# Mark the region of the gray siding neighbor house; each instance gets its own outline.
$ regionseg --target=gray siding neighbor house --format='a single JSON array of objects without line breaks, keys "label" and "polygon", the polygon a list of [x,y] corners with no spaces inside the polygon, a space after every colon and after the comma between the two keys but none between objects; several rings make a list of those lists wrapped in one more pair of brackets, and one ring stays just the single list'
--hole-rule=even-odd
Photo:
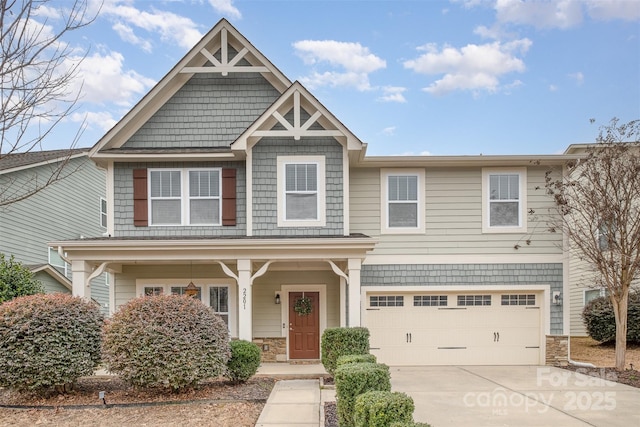
[{"label": "gray siding neighbor house", "polygon": [[226,20],[221,20],[172,68],[164,78],[91,149],[88,157],[106,172],[107,219],[105,237],[63,238],[51,242],[71,261],[73,294],[89,298],[96,275],[110,273],[112,311],[135,297],[163,294],[183,294],[195,287],[197,298],[223,316],[232,336],[260,344],[265,362],[320,358],[320,336],[327,327],[367,326],[371,333],[371,350],[381,362],[397,365],[545,364],[548,350],[569,334],[568,265],[561,233],[551,233],[531,211],[550,212],[554,202],[539,189],[550,166],[561,170],[569,155],[519,156],[366,156],[366,145],[300,83],[291,81]]},{"label": "gray siding neighbor house", "polygon": [[[3,200],[14,199],[14,195],[24,194],[45,182],[54,174],[60,173],[59,179],[29,197],[0,207],[0,252],[8,256],[13,255],[16,260],[29,267],[43,284],[47,293],[61,292],[72,293],[72,267],[59,254],[57,248],[47,245],[52,240],[100,237],[106,232],[106,210],[105,172],[97,167],[88,157],[88,149],[38,151],[6,155],[0,159],[0,184]],[[106,276],[102,275],[92,282],[92,299],[98,303],[105,314],[109,312],[109,293]]]}]

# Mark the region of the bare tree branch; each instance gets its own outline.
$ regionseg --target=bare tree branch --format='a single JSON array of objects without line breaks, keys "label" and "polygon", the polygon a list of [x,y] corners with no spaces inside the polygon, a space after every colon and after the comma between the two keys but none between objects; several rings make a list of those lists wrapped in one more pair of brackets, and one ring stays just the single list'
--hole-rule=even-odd
[{"label": "bare tree branch", "polygon": [[[1,111],[0,132],[0,163],[8,155],[42,150],[44,142],[58,125],[74,111],[82,89],[74,90],[80,64],[86,56],[86,51],[80,55],[64,39],[67,34],[85,27],[94,21],[95,16],[88,16],[88,0],[75,0],[71,2],[56,2],[52,0],[0,0],[0,107]],[[0,188],[0,207],[24,199],[68,175],[61,170],[68,163],[62,160],[53,167],[49,176],[40,178],[24,188]],[[83,122],[74,137],[69,141],[69,150],[75,146],[84,128]]]},{"label": "bare tree branch", "polygon": [[560,180],[548,172],[545,185],[546,191],[554,199],[556,215],[551,217],[551,227],[563,229],[570,243],[572,254],[587,262],[595,274],[598,284],[607,289],[613,305],[616,321],[616,366],[619,370],[624,368],[626,346],[628,297],[632,284],[640,278],[640,119],[621,125],[615,117],[608,126],[601,128],[596,144],[586,147],[585,157],[567,166],[567,171]]}]

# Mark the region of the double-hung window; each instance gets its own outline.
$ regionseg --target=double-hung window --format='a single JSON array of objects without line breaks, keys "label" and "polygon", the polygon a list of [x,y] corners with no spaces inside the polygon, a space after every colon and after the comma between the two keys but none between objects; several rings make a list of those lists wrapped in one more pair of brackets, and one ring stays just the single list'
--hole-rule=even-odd
[{"label": "double-hung window", "polygon": [[516,168],[514,169],[483,169],[483,232],[526,232],[526,168]]},{"label": "double-hung window", "polygon": [[149,171],[150,217],[151,225],[220,225],[221,209],[221,188],[220,169],[154,169]]},{"label": "double-hung window", "polygon": [[326,222],[325,207],[325,162],[323,156],[280,156],[278,160],[278,226],[282,227],[293,226],[324,226]]},{"label": "double-hung window", "polygon": [[382,203],[381,207],[382,231],[386,233],[415,233],[424,232],[424,170],[383,169],[381,173]]}]

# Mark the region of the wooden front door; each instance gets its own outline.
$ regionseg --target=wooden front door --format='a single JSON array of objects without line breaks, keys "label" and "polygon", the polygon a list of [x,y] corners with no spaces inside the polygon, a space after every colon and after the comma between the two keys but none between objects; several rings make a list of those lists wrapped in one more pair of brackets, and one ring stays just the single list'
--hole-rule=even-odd
[{"label": "wooden front door", "polygon": [[[289,292],[289,359],[319,359],[320,355],[320,351],[319,346],[320,342],[319,337],[319,292]],[[296,302],[304,296],[311,300],[311,313],[307,315],[299,315],[294,309]]]}]

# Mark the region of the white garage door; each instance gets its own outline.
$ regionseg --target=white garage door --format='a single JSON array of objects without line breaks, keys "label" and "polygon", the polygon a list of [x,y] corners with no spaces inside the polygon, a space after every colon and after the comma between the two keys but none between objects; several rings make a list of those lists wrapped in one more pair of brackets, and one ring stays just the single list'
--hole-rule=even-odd
[{"label": "white garage door", "polygon": [[481,293],[451,293],[431,294],[409,293],[367,293],[364,325],[369,328],[371,353],[377,356],[379,362],[391,365],[535,365],[540,363],[541,315],[540,305],[542,298],[542,293],[485,292]]}]

